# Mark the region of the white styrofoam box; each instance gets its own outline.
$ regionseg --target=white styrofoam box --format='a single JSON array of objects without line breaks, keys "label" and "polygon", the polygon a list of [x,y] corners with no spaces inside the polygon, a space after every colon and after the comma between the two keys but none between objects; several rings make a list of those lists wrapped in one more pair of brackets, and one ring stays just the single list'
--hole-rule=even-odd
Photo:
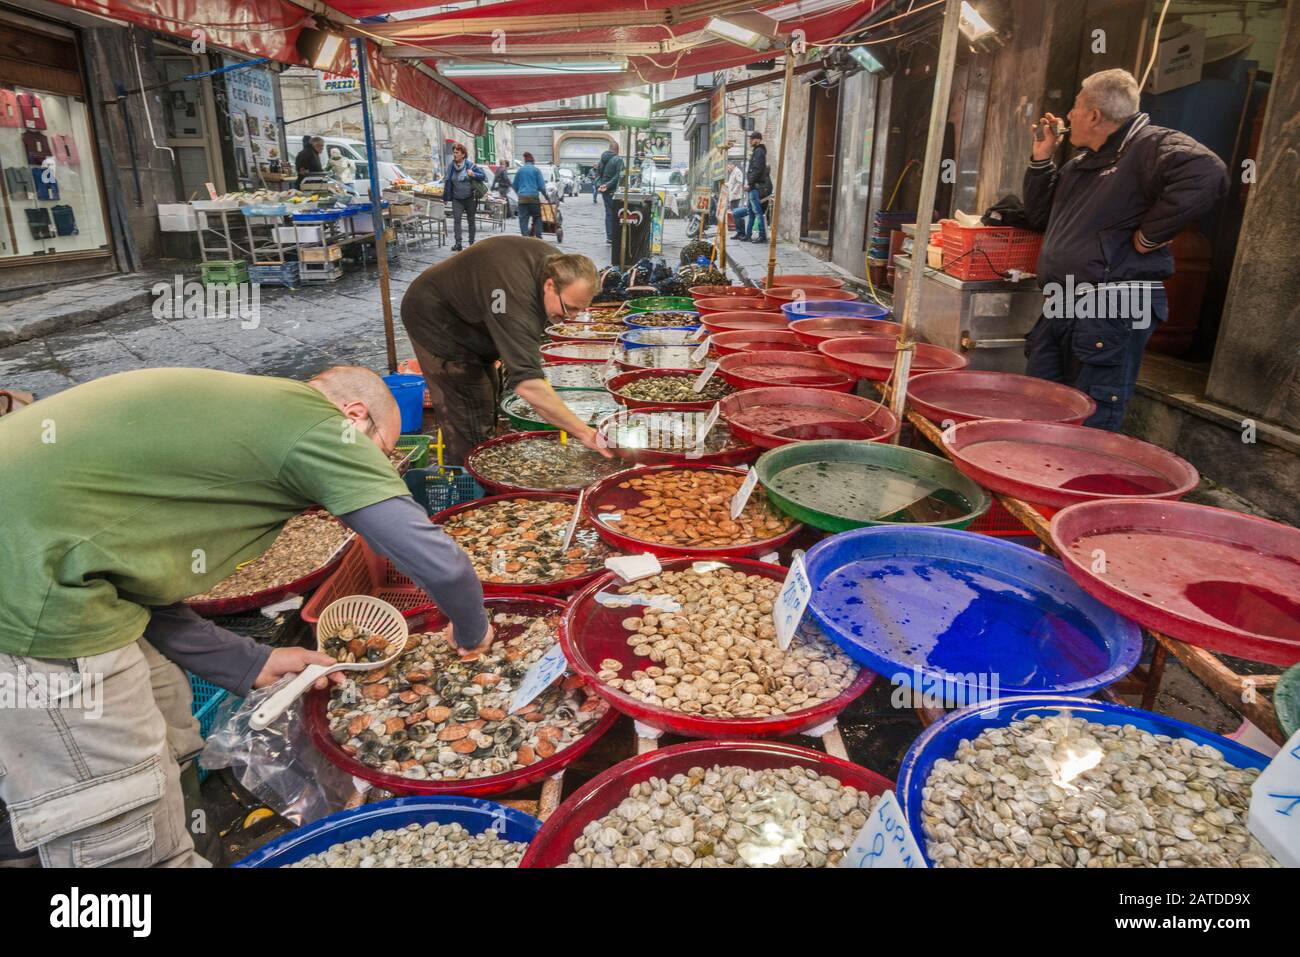
[{"label": "white styrofoam box", "polygon": [[278,226],[275,231],[277,240],[284,243],[292,243],[296,242],[307,243],[321,243],[323,236],[323,226]]},{"label": "white styrofoam box", "polygon": [[158,204],[158,211],[161,232],[196,232],[199,227],[195,212],[189,204]]},{"label": "white styrofoam box", "polygon": [[1165,26],[1157,49],[1156,62],[1145,87],[1146,92],[1159,94],[1195,83],[1201,79],[1204,62],[1206,34],[1204,29],[1183,24],[1171,24]]}]

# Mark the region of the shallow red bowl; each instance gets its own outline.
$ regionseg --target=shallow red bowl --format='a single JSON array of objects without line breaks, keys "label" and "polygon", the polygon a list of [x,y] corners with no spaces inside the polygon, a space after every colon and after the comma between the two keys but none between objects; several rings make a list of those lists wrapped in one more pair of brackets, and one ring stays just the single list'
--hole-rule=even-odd
[{"label": "shallow red bowl", "polygon": [[822,301],[857,301],[857,295],[849,290],[827,287],[779,286],[764,290],[764,298],[770,304],[777,307],[800,299]]},{"label": "shallow red bowl", "polygon": [[[854,377],[876,381],[887,381],[893,371],[896,349],[896,339],[875,336],[835,338],[818,344],[818,352],[835,369]],[[908,379],[924,372],[957,370],[965,368],[969,360],[960,354],[928,343],[916,342]]]},{"label": "shallow red bowl", "polygon": [[[305,697],[303,717],[313,744],[335,766],[352,775],[398,795],[456,794],[469,796],[498,794],[521,789],[548,777],[582,756],[618,720],[619,712],[612,707],[584,736],[568,747],[531,765],[502,774],[466,780],[445,781],[413,780],[369,767],[346,754],[330,735],[327,717],[329,694],[327,690],[311,690]],[[536,615],[563,611],[565,603],[556,599],[543,597],[497,597],[484,600],[489,614],[498,613]],[[439,610],[434,609],[410,620],[412,633],[439,630],[447,626],[447,620]]]},{"label": "shallow red bowl", "polygon": [[545,362],[575,362],[606,363],[615,350],[617,342],[598,341],[576,342],[568,341],[550,342],[541,346],[539,352]]},{"label": "shallow red bowl", "polygon": [[1199,474],[1191,464],[1160,447],[1126,435],[1072,424],[1001,419],[984,419],[962,423],[945,432],[943,441],[958,469],[987,489],[1039,505],[1061,508],[1081,502],[1120,498],[1179,499],[1198,486]]},{"label": "shallow red bowl", "polygon": [[[553,342],[615,342],[623,330],[597,333],[589,336],[584,336],[557,332],[562,324],[546,326],[545,332],[548,338]],[[602,323],[590,322],[577,322],[570,324],[581,326],[593,326]],[[603,323],[609,326],[613,323]]]},{"label": "shallow red bowl", "polygon": [[908,402],[927,419],[936,423],[958,423],[981,419],[1012,419],[1080,424],[1096,411],[1096,403],[1084,393],[1070,386],[1030,376],[1002,372],[967,370],[921,373],[909,379]]},{"label": "shallow red bowl", "polygon": [[[698,469],[744,476],[745,472],[736,468],[692,464],[643,466],[618,473],[592,485],[584,499],[584,513],[602,536],[619,550],[631,554],[648,552],[662,558],[690,557],[696,559],[713,559],[753,557],[779,550],[801,531],[802,525],[798,523],[777,536],[751,543],[715,548],[694,548],[686,546],[674,546],[638,539],[619,531],[616,523],[603,520],[598,515],[633,507],[646,494],[634,489],[619,489],[619,483],[658,471]],[[766,495],[760,486],[753,491],[752,496]]]},{"label": "shallow red bowl", "polygon": [[[775,274],[770,284],[764,280],[762,286],[766,288],[791,287],[802,287],[824,289],[840,289],[844,287],[844,281],[834,277],[814,274]],[[811,295],[806,298],[815,298]]]},{"label": "shallow red bowl", "polygon": [[783,313],[773,311],[751,310],[735,310],[701,317],[703,326],[711,333],[720,333],[741,330],[755,330],[760,329],[784,331],[789,327]]},{"label": "shallow red bowl", "polygon": [[[529,584],[495,583],[481,580],[484,596],[541,596],[568,595],[596,577],[605,573],[603,568],[598,568],[581,575],[546,583]],[[517,499],[527,499],[541,501],[563,501],[577,504],[577,494],[543,491],[533,492],[529,491],[495,495],[459,504],[434,514],[430,519],[433,524],[441,526],[452,516],[501,501]]]},{"label": "shallow red bowl", "polygon": [[[685,713],[645,703],[609,685],[598,677],[601,659],[611,658],[625,665],[620,674],[629,675],[636,669],[655,665],[650,659],[637,656],[626,642],[627,633],[621,626],[622,619],[640,613],[637,607],[604,607],[593,596],[608,588],[617,589],[624,582],[613,573],[607,573],[574,597],[565,614],[560,632],[566,658],[575,672],[583,676],[591,687],[615,708],[651,726],[672,733],[701,738],[736,737],[772,737],[797,733],[828,722],[869,687],[876,673],[861,668],[855,679],[838,697],[810,708],[775,716],[725,719]],[[727,560],[728,568],[782,582],[788,570],[778,565],[740,559]],[[696,559],[687,558],[661,562],[664,571],[688,570]]]},{"label": "shallow red bowl", "polygon": [[759,329],[755,330],[739,330],[715,334],[710,338],[711,350],[719,356],[745,352],[786,351],[812,351],[812,348],[801,342],[790,331]]},{"label": "shallow red bowl", "polygon": [[[679,371],[699,373],[703,367],[702,363],[698,366],[691,366],[690,357],[698,347],[698,342],[683,346],[641,346],[624,349],[615,354],[615,362],[618,368],[624,372],[646,371],[650,372]],[[646,365],[631,361],[634,357],[645,362],[665,362],[682,364],[656,365]]]},{"label": "shallow red bowl", "polygon": [[[673,449],[649,448],[629,448],[610,444],[609,448],[618,457],[632,463],[647,465],[674,464],[718,465],[727,466],[753,463],[761,452],[756,445],[745,443],[724,451],[691,456],[685,446]],[[674,437],[692,435],[699,427],[706,414],[701,411],[684,410],[673,404],[639,406],[610,416],[599,422],[598,431],[608,439],[608,428],[627,415],[661,414],[681,421],[681,427],[672,431]],[[730,430],[725,423],[717,422],[712,429]]]},{"label": "shallow red bowl", "polygon": [[750,310],[765,311],[767,304],[760,291],[754,290],[755,295],[751,297],[732,296],[716,298],[696,299],[695,305],[702,317],[724,312],[742,310]]},{"label": "shallow red bowl", "polygon": [[632,409],[660,408],[681,411],[709,411],[718,400],[712,399],[666,403],[649,400],[635,399],[622,395],[617,391],[632,382],[642,379],[668,376],[692,380],[699,378],[700,370],[648,369],[637,369],[620,373],[611,377],[606,384],[606,389],[618,403]]},{"label": "shallow red bowl", "polygon": [[700,285],[687,288],[687,293],[697,300],[702,299],[728,297],[761,297],[761,290],[754,287],[739,285]]},{"label": "shallow red bowl", "polygon": [[523,441],[544,441],[559,442],[561,433],[557,430],[514,432],[494,437],[474,447],[466,456],[464,465],[466,470],[484,489],[489,495],[493,496],[531,492],[565,494],[575,494],[586,485],[563,489],[541,489],[522,486],[515,486],[488,478],[477,469],[475,460],[478,454],[487,449],[504,444]]},{"label": "shallow red bowl", "polygon": [[772,741],[738,740],[689,742],[658,749],[630,758],[601,773],[571,795],[547,820],[529,846],[519,866],[530,868],[550,868],[566,863],[575,842],[588,824],[608,814],[626,798],[631,787],[653,777],[667,779],[696,767],[741,766],[753,769],[805,767],[875,796],[893,788],[893,782],[861,766],[808,748]]},{"label": "shallow red bowl", "polygon": [[855,381],[834,368],[825,359],[813,352],[791,351],[745,352],[723,357],[719,360],[718,373],[738,389],[766,388],[781,385],[845,392],[851,392]]},{"label": "shallow red bowl", "polygon": [[821,342],[830,339],[869,336],[897,337],[901,332],[901,325],[891,321],[845,316],[824,316],[800,319],[790,322],[788,328],[801,341],[815,349]]},{"label": "shallow red bowl", "polygon": [[787,387],[771,387],[743,390],[721,400],[720,415],[736,436],[760,448],[769,449],[797,441],[825,439],[846,439],[888,442],[899,432],[900,422],[888,407],[876,401],[851,394],[819,389]]},{"label": "shallow red bowl", "polygon": [[[1137,499],[1084,502],[1059,511],[1050,524],[1051,540],[1071,577],[1089,594],[1143,626],[1209,650],[1285,667],[1300,662],[1300,529],[1229,510],[1166,500]],[[1104,555],[1104,566],[1097,562],[1098,553]]]},{"label": "shallow red bowl", "polygon": [[275,603],[291,595],[305,596],[332,574],[341,562],[349,547],[357,537],[351,533],[333,554],[318,568],[291,582],[245,595],[202,601],[188,600],[184,603],[197,614],[208,617],[235,614]]}]

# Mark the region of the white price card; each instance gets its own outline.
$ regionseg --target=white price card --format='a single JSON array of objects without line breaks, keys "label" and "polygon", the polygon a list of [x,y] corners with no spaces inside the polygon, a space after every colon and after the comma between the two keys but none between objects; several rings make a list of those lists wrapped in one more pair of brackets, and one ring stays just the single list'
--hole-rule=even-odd
[{"label": "white price card", "polygon": [[739,518],[758,483],[758,473],[756,469],[749,471],[738,490],[733,497],[730,506],[730,516],[733,521]]},{"label": "white price card", "polygon": [[698,362],[703,360],[708,354],[711,342],[710,338],[706,338],[691,354],[690,358],[692,362]]},{"label": "white price card", "polygon": [[790,567],[782,587],[773,605],[772,614],[778,645],[783,650],[787,649],[802,620],[813,591],[802,555],[797,553],[792,559]]},{"label": "white price card", "polygon": [[1249,830],[1273,855],[1285,867],[1300,867],[1300,731],[1296,731],[1252,785],[1247,825]]},{"label": "white price card", "polygon": [[561,646],[558,642],[529,668],[512,696],[509,708],[509,713],[516,713],[524,708],[566,672],[568,665]]},{"label": "white price card", "polygon": [[710,361],[705,366],[693,384],[692,388],[695,393],[701,393],[718,368],[718,363],[715,361]]},{"label": "white price card", "polygon": [[663,570],[656,556],[647,552],[641,555],[614,556],[605,560],[605,567],[616,574],[626,582],[630,583],[646,577],[658,574]]},{"label": "white price card", "polygon": [[925,860],[917,845],[893,791],[882,794],[869,818],[840,862],[840,868],[926,868]]},{"label": "white price card", "polygon": [[581,518],[586,488],[583,488],[580,492],[576,503],[575,503],[573,515],[568,524],[560,549],[562,552],[570,548],[574,534]]},{"label": "white price card", "polygon": [[709,434],[716,423],[720,415],[720,403],[715,403],[700,425],[695,437],[694,446],[699,447],[703,446]]},{"label": "white price card", "polygon": [[694,339],[698,341],[707,337],[710,333],[707,326],[701,325],[694,334]]}]

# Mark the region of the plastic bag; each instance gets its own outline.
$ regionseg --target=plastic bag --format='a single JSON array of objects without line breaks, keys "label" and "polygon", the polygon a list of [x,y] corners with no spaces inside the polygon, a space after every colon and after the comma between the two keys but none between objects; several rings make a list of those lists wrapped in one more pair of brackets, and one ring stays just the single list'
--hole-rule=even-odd
[{"label": "plastic bag", "polygon": [[287,676],[270,686],[253,692],[211,732],[199,757],[200,766],[208,770],[229,767],[239,783],[270,808],[296,825],[306,824],[346,807],[358,805],[372,785],[357,779],[330,763],[313,745],[302,718],[307,696],[299,698],[262,731],[253,731],[249,725],[250,718],[266,699],[294,677]]}]

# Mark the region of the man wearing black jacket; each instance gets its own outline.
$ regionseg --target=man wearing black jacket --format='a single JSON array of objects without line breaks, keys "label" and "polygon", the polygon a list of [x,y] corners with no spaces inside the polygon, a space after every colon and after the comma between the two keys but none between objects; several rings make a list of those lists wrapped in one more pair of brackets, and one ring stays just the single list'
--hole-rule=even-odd
[{"label": "man wearing black jacket", "polygon": [[[772,193],[771,180],[766,158],[766,150],[761,133],[754,131],[750,136],[751,153],[746,178],[746,184],[748,199],[748,208],[737,214],[737,238],[763,244],[767,243],[766,226],[763,211],[763,200]],[[752,228],[756,223],[758,228],[758,237],[751,239]]]},{"label": "man wearing black jacket", "polygon": [[1032,159],[1024,179],[1025,212],[1033,228],[1046,231],[1036,271],[1045,296],[1044,313],[1026,337],[1027,374],[1070,384],[1093,397],[1098,409],[1084,424],[1117,432],[1134,389],[1143,351],[1156,323],[1168,317],[1163,281],[1175,271],[1168,244],[1227,192],[1225,165],[1216,155],[1184,133],[1152,125],[1147,114],[1138,112],[1139,86],[1130,72],[1114,68],[1086,77],[1068,116],[1072,143],[1082,151],[1058,168],[1052,158],[1061,140],[1058,118],[1047,112],[1035,125]]}]

